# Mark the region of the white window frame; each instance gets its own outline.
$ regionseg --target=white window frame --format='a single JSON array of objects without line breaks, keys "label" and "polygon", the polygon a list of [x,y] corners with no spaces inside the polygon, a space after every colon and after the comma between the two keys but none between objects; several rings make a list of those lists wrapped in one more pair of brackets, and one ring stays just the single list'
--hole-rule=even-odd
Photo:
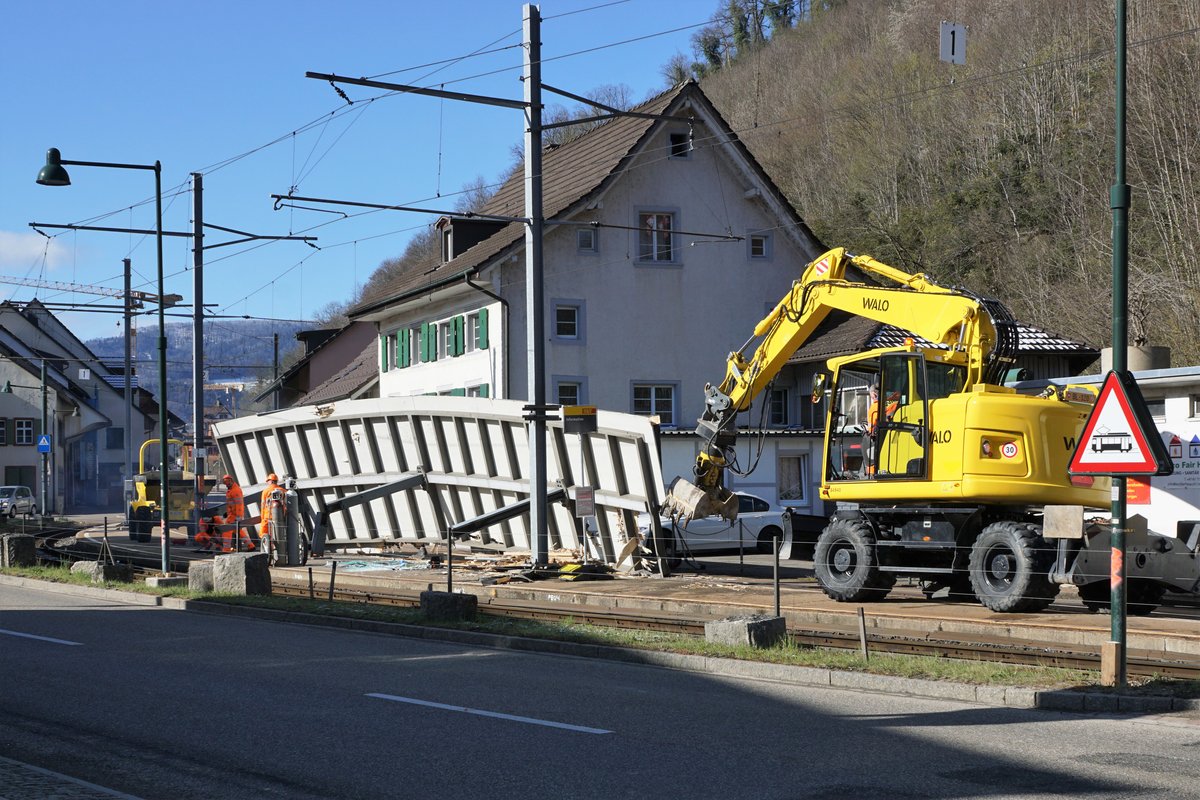
[{"label": "white window frame", "polygon": [[771,390],[768,400],[768,425],[778,427],[785,427],[791,424],[790,403],[790,392],[785,388],[777,388]]},{"label": "white window frame", "polygon": [[[766,232],[757,231],[747,234],[747,257],[753,261],[770,261],[772,258],[772,236]],[[756,243],[761,243],[761,252],[756,254],[755,249]]]},{"label": "white window frame", "polygon": [[[652,265],[679,264],[679,237],[676,232],[679,228],[677,211],[665,209],[645,209],[637,211],[636,242],[639,264]],[[663,221],[667,222],[664,229]]]},{"label": "white window frame", "polygon": [[449,358],[453,356],[451,345],[453,338],[453,320],[451,319],[437,321],[437,333],[436,337],[438,358],[443,359]]},{"label": "white window frame", "polygon": [[[583,325],[581,305],[576,303],[562,302],[554,304],[554,331],[553,338],[572,341],[582,340]],[[561,320],[559,315],[563,312],[571,312],[573,318],[566,323],[569,327],[573,327],[573,332],[564,333],[560,326]]]},{"label": "white window frame", "polygon": [[406,329],[409,340],[409,362],[410,366],[423,363],[421,356],[421,329],[419,324]]},{"label": "white window frame", "polygon": [[14,418],[14,444],[18,446],[31,446],[35,444],[34,426],[34,422],[33,418]]},{"label": "white window frame", "polygon": [[[810,467],[809,455],[801,453],[780,453],[777,458],[777,493],[781,505],[807,505],[809,493]],[[782,484],[790,471],[784,467],[785,460],[794,460],[798,462],[797,469],[799,473],[794,484],[786,487]]]},{"label": "white window frame", "polygon": [[594,254],[598,253],[598,232],[596,228],[589,226],[585,226],[576,229],[576,247],[577,253],[584,254]]},{"label": "white window frame", "polygon": [[[631,394],[631,413],[642,416],[658,416],[661,426],[675,426],[677,415],[675,407],[678,394],[678,383],[669,382],[639,381],[632,383]],[[648,395],[639,400],[639,394]]]}]

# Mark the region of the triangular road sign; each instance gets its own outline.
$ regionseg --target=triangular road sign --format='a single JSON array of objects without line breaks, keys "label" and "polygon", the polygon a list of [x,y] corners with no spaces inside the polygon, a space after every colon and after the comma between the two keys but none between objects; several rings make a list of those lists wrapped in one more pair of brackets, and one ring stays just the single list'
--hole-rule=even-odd
[{"label": "triangular road sign", "polygon": [[1069,466],[1070,474],[1141,475],[1170,475],[1173,471],[1173,464],[1131,373],[1109,371],[1096,403],[1083,431]]}]

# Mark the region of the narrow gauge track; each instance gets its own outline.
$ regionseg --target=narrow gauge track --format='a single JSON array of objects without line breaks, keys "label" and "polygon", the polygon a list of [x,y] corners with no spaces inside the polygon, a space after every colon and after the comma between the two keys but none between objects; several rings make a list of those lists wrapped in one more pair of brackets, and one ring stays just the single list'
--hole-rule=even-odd
[{"label": "narrow gauge track", "polygon": [[[1100,668],[1100,654],[1087,651],[1035,646],[1031,644],[1006,644],[986,642],[941,641],[872,632],[868,634],[868,646],[872,651],[994,662],[1018,665],[1047,666],[1094,671]],[[704,620],[628,610],[601,609],[579,606],[550,606],[538,603],[493,601],[480,602],[478,613],[494,616],[561,622],[568,621],[617,628],[661,631],[699,636],[704,634]],[[1130,654],[1127,658],[1128,674],[1145,677],[1157,676],[1200,681],[1200,666],[1178,661],[1169,661]],[[856,633],[827,629],[795,629],[788,630],[789,639],[796,645],[833,649],[857,650],[861,644]],[[337,601],[408,607],[419,607],[418,596],[335,589],[333,599]],[[275,582],[271,592],[283,596],[329,599],[329,590],[313,589],[294,584]]]}]

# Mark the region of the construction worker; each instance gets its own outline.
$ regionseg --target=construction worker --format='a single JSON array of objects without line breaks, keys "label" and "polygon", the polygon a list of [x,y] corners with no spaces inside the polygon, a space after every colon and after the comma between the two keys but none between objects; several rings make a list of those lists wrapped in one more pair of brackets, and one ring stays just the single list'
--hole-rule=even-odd
[{"label": "construction worker", "polygon": [[254,545],[248,534],[239,527],[239,523],[245,516],[245,505],[243,491],[231,474],[225,474],[222,480],[226,487],[226,514],[224,519],[225,525],[220,526],[221,538],[221,550],[226,553],[234,551],[234,536],[237,535],[240,542],[240,549],[250,551],[255,549]]},{"label": "construction worker", "polygon": [[262,492],[260,500],[260,526],[259,539],[265,552],[270,552],[271,526],[273,521],[279,525],[284,524],[285,518],[284,493],[279,484],[279,477],[274,473],[270,473],[266,479],[266,486]]},{"label": "construction worker", "polygon": [[222,543],[221,544],[221,551],[225,553],[235,552],[235,535],[237,538],[239,551],[254,551],[256,548],[245,527],[241,525],[242,519],[230,513],[226,517],[226,524],[220,526]]},{"label": "construction worker", "polygon": [[195,539],[195,543],[201,551],[219,551],[220,549],[217,539],[219,532],[219,526],[223,521],[223,517],[219,515],[214,515],[206,519],[202,517],[199,522],[198,531]]}]

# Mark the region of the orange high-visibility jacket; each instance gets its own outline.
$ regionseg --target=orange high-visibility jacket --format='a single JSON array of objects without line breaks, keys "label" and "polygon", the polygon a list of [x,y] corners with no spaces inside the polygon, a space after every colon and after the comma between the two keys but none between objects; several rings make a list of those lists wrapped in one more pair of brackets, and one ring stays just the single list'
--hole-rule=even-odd
[{"label": "orange high-visibility jacket", "polygon": [[243,491],[238,484],[234,483],[226,489],[227,515],[234,520],[243,518],[245,515],[245,507]]}]

